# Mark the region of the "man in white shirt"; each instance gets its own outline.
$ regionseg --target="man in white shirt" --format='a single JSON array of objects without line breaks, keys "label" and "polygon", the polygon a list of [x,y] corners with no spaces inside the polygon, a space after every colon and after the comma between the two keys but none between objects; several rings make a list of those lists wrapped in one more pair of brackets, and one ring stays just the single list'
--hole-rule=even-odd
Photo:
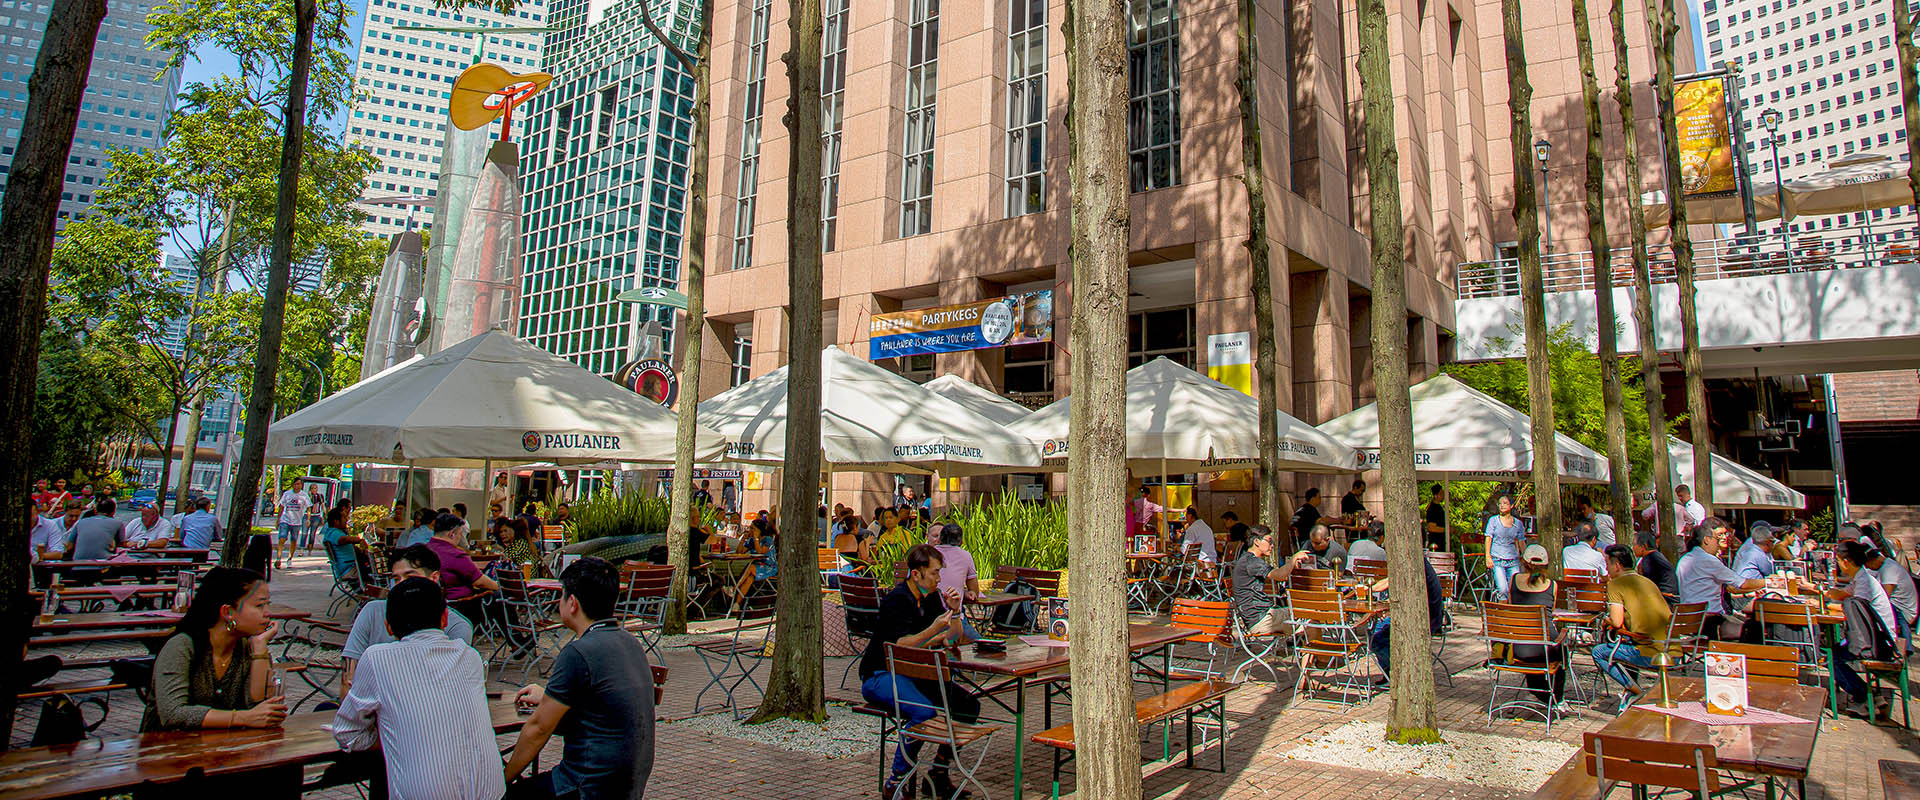
[{"label": "man in white shirt", "polygon": [[1727,612],[1722,593],[1749,594],[1764,590],[1767,582],[1762,578],[1742,579],[1726,564],[1720,560],[1722,536],[1727,530],[1726,524],[1717,518],[1711,518],[1690,532],[1686,541],[1689,548],[1676,566],[1680,593],[1678,603],[1705,602],[1707,615],[1702,630],[1707,639],[1722,639],[1722,626]]},{"label": "man in white shirt", "polygon": [[1616,520],[1609,514],[1598,512],[1589,498],[1581,495],[1577,501],[1577,513],[1587,521],[1592,523],[1597,533],[1596,549],[1602,551],[1607,547],[1616,543]]},{"label": "man in white shirt", "polygon": [[1199,549],[1199,556],[1202,561],[1209,564],[1218,564],[1218,557],[1214,531],[1202,518],[1195,506],[1190,505],[1185,509],[1186,524],[1183,530],[1182,545],[1183,549],[1197,545]]},{"label": "man in white shirt", "polygon": [[1363,560],[1382,562],[1387,560],[1386,552],[1382,545],[1384,538],[1384,523],[1377,520],[1369,523],[1359,537],[1348,545],[1348,554],[1351,563]]},{"label": "man in white shirt", "polygon": [[1579,569],[1591,571],[1596,577],[1607,575],[1606,556],[1593,545],[1598,536],[1596,527],[1590,521],[1576,524],[1572,532],[1573,543],[1563,548],[1562,561],[1563,570]]},{"label": "man in white shirt", "polygon": [[306,511],[311,502],[307,494],[295,488],[289,488],[280,495],[277,502],[279,517],[278,515],[275,547],[277,551],[283,544],[285,548],[284,563],[277,557],[275,566],[283,568],[290,565],[295,549],[304,533]]},{"label": "man in white shirt", "polygon": [[385,762],[388,796],[397,800],[498,800],[506,791],[485,691],[485,667],[478,653],[464,643],[451,639],[440,627],[449,615],[439,584],[418,576],[401,582],[390,591],[386,606],[386,627],[398,640],[369,648],[363,657],[358,679],[343,699],[334,721],[334,738],[345,751],[363,751],[379,745]]},{"label": "man in white shirt", "polygon": [[[1693,528],[1703,523],[1707,518],[1707,513],[1702,504],[1694,500],[1689,485],[1682,484],[1674,488],[1676,500],[1673,513],[1679,527],[1678,537],[1684,539]],[[1653,520],[1655,506],[1650,503],[1647,508],[1641,511],[1642,518]]]},{"label": "man in white shirt", "polygon": [[1880,551],[1874,550],[1869,555],[1866,567],[1876,574],[1878,583],[1883,586],[1891,604],[1897,627],[1892,631],[1897,638],[1905,640],[1910,639],[1916,617],[1920,612],[1920,593],[1916,593],[1916,586],[1911,575],[1905,567],[1895,559]]},{"label": "man in white shirt", "polygon": [[[1890,637],[1897,636],[1896,616],[1889,598],[1876,573],[1868,567],[1873,550],[1861,541],[1852,540],[1839,543],[1835,549],[1838,570],[1847,584],[1827,591],[1826,595],[1829,600],[1842,603],[1856,597],[1863,599],[1880,619]],[[1851,698],[1845,710],[1864,716],[1867,711],[1865,704],[1870,699],[1883,704],[1881,713],[1885,713],[1885,700],[1871,697],[1853,662],[1852,648],[1844,646],[1833,649],[1834,678],[1839,688]]]},{"label": "man in white shirt", "polygon": [[156,504],[140,509],[139,517],[125,524],[123,538],[130,547],[137,549],[160,549],[169,546],[174,536],[174,528],[171,522],[162,516],[160,508]]},{"label": "man in white shirt", "polygon": [[44,517],[35,515],[35,526],[30,534],[30,563],[62,558],[66,551],[66,533],[68,528],[79,519],[85,508],[78,500],[70,498],[64,502],[59,514]]}]

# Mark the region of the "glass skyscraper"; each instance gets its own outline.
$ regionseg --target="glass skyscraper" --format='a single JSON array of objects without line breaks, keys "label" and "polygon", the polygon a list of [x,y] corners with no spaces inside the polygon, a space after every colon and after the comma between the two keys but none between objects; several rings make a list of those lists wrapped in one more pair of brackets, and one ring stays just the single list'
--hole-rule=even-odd
[{"label": "glass skyscraper", "polygon": [[697,3],[670,0],[555,0],[549,7],[549,21],[557,30],[547,34],[541,53],[555,79],[515,123],[523,175],[524,251],[519,335],[604,376],[618,370],[642,323],[655,318],[664,326],[667,352],[674,346],[674,310],[619,302],[613,296],[630,288],[652,286],[678,288],[691,130],[692,80],[646,30],[638,17],[650,4],[654,20],[690,52],[697,23]]}]

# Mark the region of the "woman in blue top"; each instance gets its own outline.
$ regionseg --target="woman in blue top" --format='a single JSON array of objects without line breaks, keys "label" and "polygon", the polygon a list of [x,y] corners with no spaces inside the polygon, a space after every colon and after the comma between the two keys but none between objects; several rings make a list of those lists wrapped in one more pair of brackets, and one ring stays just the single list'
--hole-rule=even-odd
[{"label": "woman in blue top", "polygon": [[1495,583],[1495,593],[1504,602],[1508,596],[1512,578],[1519,571],[1520,548],[1524,546],[1526,539],[1525,523],[1514,515],[1514,501],[1510,495],[1501,495],[1497,501],[1498,514],[1488,519],[1485,532],[1488,542],[1487,561]]}]

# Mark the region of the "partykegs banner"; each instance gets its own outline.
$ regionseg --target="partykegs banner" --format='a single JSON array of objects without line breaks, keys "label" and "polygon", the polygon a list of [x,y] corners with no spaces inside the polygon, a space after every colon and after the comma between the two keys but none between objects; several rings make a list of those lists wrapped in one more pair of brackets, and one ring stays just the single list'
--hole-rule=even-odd
[{"label": "partykegs banner", "polygon": [[1010,346],[1051,341],[1052,335],[1052,290],[1033,292],[965,304],[874,315],[870,327],[870,358],[875,359]]},{"label": "partykegs banner", "polygon": [[1738,192],[1739,186],[1732,142],[1725,84],[1723,77],[1710,77],[1676,83],[1674,92],[1683,196],[1690,197],[1729,195]]}]

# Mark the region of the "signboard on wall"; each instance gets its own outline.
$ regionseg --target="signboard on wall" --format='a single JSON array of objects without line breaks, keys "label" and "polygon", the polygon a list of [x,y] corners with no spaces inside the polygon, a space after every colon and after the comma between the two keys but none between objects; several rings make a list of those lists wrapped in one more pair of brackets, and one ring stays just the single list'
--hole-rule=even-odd
[{"label": "signboard on wall", "polygon": [[1253,345],[1251,331],[1208,335],[1207,344],[1207,376],[1249,395],[1253,395]]},{"label": "signboard on wall", "polygon": [[1739,180],[1731,131],[1726,84],[1722,76],[1676,82],[1674,92],[1682,191],[1683,197],[1701,197],[1730,195],[1739,191]]},{"label": "signboard on wall", "polygon": [[1012,346],[1051,341],[1053,322],[1051,289],[970,303],[874,315],[870,324],[870,358],[875,359]]}]

